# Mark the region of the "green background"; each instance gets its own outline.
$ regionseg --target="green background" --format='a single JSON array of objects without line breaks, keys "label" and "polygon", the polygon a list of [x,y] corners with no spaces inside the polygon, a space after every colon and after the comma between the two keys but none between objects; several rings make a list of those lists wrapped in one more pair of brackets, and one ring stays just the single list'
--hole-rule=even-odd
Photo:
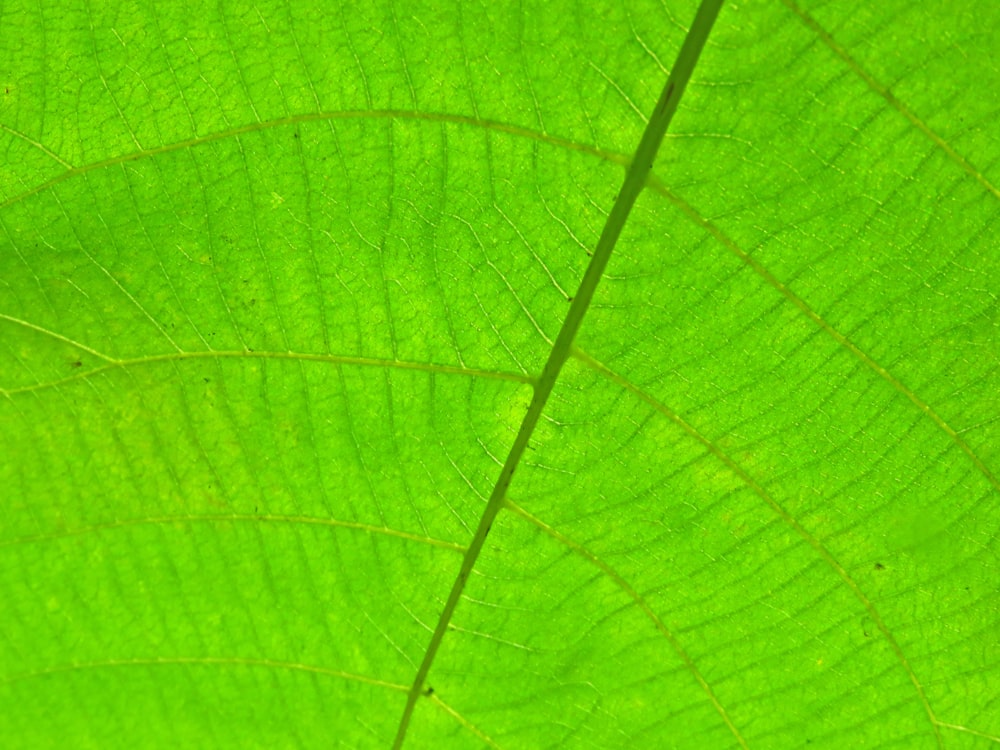
[{"label": "green background", "polygon": [[[401,0],[387,3],[4,3],[0,14],[0,738],[13,748],[389,748],[415,672],[549,352],[695,7],[691,2],[482,3]],[[406,737],[411,748],[988,748],[1000,743],[1000,277],[999,5],[964,1],[866,3],[753,0],[725,5],[580,332],[445,637]]]}]

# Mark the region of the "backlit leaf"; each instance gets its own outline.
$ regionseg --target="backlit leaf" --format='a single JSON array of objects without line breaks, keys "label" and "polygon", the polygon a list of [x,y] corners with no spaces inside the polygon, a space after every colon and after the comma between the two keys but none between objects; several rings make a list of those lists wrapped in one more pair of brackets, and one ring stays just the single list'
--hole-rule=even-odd
[{"label": "backlit leaf", "polygon": [[[695,2],[473,4],[437,1],[322,3],[86,3],[74,1],[0,8],[0,739],[13,748],[294,747],[391,748],[398,732],[412,748],[986,748],[1000,743],[1000,265],[994,236],[1000,211],[999,5],[967,2],[753,2],[723,5],[659,152],[592,299],[580,286],[614,206],[627,200],[622,184],[697,10]],[[543,369],[573,319],[582,324],[549,395]],[[466,558],[473,564],[453,612],[445,605]],[[538,393],[537,425],[516,438]],[[509,491],[501,467],[515,449]]]}]

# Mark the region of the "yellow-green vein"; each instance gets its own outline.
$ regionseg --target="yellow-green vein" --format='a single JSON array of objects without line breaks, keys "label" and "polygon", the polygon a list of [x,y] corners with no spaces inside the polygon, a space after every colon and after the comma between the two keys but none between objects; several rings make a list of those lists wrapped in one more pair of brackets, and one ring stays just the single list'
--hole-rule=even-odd
[{"label": "yellow-green vein", "polygon": [[782,0],[783,4],[790,10],[838,57],[876,93],[895,109],[946,154],[948,158],[974,179],[985,189],[996,198],[1000,199],[1000,191],[973,165],[930,127],[852,57],[814,18],[793,0]]},{"label": "yellow-green vein", "polygon": [[707,231],[766,282],[796,307],[825,333],[906,398],[938,427],[965,453],[994,489],[1000,492],[1000,481],[955,429],[950,426],[933,408],[885,368],[880,365],[858,346],[810,307],[808,303],[772,274],[765,266],[744,250],[730,237],[689,203],[671,190],[654,176],[650,178],[650,188],[665,197],[695,223]]},{"label": "yellow-green vein", "polygon": [[510,511],[526,520],[554,539],[566,546],[602,571],[617,586],[624,591],[653,623],[657,630],[664,636],[696,681],[741,747],[747,749],[748,745],[693,660],[659,616],[654,612],[645,598],[614,569],[582,545],[568,537],[507,498],[504,504]]},{"label": "yellow-green vein", "polygon": [[939,748],[945,747],[939,730],[940,725],[930,705],[923,688],[898,642],[891,632],[873,603],[853,578],[825,546],[780,504],[738,463],[715,443],[703,435],[698,430],[670,408],[579,348],[574,348],[574,356],[582,362],[626,391],[637,397],[680,428],[704,447],[760,498],[767,504],[769,508],[821,557],[829,565],[862,605],[886,639],[913,686],[929,720]]},{"label": "yellow-green vein", "polygon": [[61,665],[16,674],[0,679],[0,684],[9,684],[25,680],[81,670],[136,666],[174,666],[178,665],[213,666],[245,666],[298,671],[340,678],[351,681],[363,683],[396,691],[406,691],[406,686],[352,673],[299,663],[274,660],[236,657],[164,657],[159,658],[92,661]]},{"label": "yellow-green vein", "polygon": [[[447,113],[436,113],[386,109],[306,113],[243,125],[157,147],[137,151],[75,167],[6,200],[0,203],[0,210],[52,187],[70,178],[108,167],[204,145],[249,133],[312,122],[360,119],[379,120],[416,120],[472,126],[525,138],[596,156],[610,162],[623,164],[627,161],[623,155],[601,149],[597,147],[498,121]],[[55,160],[65,164],[56,154],[50,154]]]},{"label": "yellow-green vein", "polygon": [[22,544],[66,538],[104,531],[146,525],[168,526],[175,524],[244,522],[253,523],[278,523],[323,526],[348,529],[403,539],[463,553],[466,548],[456,543],[418,535],[403,531],[369,524],[319,517],[264,514],[196,514],[183,516],[163,516],[127,519],[90,525],[63,531],[23,536],[0,540],[0,548]]}]

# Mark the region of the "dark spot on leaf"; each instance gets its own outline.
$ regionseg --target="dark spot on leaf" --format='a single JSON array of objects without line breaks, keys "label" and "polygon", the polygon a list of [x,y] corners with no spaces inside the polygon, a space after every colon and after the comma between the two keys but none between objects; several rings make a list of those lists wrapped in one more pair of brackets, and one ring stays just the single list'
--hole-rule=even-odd
[{"label": "dark spot on leaf", "polygon": [[885,566],[882,564],[878,562],[876,562],[874,566],[875,570],[884,570]]},{"label": "dark spot on leaf", "polygon": [[74,368],[78,368],[82,366],[82,361],[80,360],[76,360],[70,363],[70,367]]},{"label": "dark spot on leaf", "polygon": [[203,379],[205,383],[209,383],[210,381],[210,379],[206,377],[207,378],[203,378]]},{"label": "dark spot on leaf", "polygon": [[296,132],[293,132],[293,138],[298,139],[299,139],[300,136],[298,131],[294,131]]},{"label": "dark spot on leaf", "polygon": [[427,687],[423,692],[424,695],[429,697],[430,696],[434,694],[434,688],[432,687]]}]

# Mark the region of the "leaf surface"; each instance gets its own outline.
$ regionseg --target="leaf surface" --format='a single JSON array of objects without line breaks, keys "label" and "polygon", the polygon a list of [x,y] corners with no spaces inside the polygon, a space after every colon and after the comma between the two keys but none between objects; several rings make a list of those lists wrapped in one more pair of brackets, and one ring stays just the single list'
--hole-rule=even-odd
[{"label": "leaf surface", "polygon": [[417,691],[406,747],[979,748],[1000,743],[1000,506],[1000,267],[993,237],[1000,207],[995,54],[1000,19],[992,4],[761,2],[724,6],[665,140],[578,331],[423,681],[411,687],[558,336],[696,6],[671,3],[488,5],[406,2],[336,7],[275,3],[225,5],[197,13],[176,4],[4,6],[0,22],[0,595],[0,731],[20,747],[391,747],[411,688]]}]

